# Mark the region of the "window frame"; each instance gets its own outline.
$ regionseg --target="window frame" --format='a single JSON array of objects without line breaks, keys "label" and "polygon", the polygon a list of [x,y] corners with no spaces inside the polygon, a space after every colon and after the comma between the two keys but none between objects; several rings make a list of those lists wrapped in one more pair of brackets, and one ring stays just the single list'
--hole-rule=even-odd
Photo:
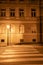
[{"label": "window frame", "polygon": [[16,2],[16,0],[9,0],[9,3],[13,3],[12,4]]},{"label": "window frame", "polygon": [[5,17],[6,15],[6,9],[1,9],[0,12],[1,14],[0,15],[1,17]]},{"label": "window frame", "polygon": [[19,17],[24,17],[24,9],[19,9]]},{"label": "window frame", "polygon": [[10,17],[15,17],[15,9],[12,9],[11,7],[10,12]]},{"label": "window frame", "polygon": [[5,0],[0,0],[0,4],[3,4],[8,2]]},{"label": "window frame", "polygon": [[19,2],[24,2],[24,0],[19,0]]},{"label": "window frame", "polygon": [[36,9],[31,9],[31,15],[32,17],[36,17]]}]

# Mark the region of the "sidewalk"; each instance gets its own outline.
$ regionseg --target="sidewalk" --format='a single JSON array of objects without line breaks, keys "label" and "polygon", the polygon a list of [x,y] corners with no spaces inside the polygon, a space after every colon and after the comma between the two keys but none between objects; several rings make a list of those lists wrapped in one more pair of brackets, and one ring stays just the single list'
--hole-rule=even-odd
[{"label": "sidewalk", "polygon": [[14,45],[2,47],[1,45],[0,50],[0,55],[3,51],[4,52],[5,49],[10,47],[14,48],[18,48],[22,47],[20,48],[25,47],[32,47],[32,46],[37,49],[42,53],[43,53],[43,46],[38,44],[30,44],[26,45]]}]

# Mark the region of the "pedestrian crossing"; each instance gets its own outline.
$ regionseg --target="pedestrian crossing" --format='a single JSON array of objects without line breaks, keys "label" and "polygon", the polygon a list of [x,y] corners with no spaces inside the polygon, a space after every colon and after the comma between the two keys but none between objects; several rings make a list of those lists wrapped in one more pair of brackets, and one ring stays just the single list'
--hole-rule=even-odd
[{"label": "pedestrian crossing", "polygon": [[[11,62],[16,63],[14,62],[18,63],[16,62],[20,63],[21,62],[22,64],[23,65],[43,65],[43,54],[42,54],[36,49],[32,46],[33,47],[29,46],[28,47],[24,46],[26,47],[7,47],[1,55],[0,53],[0,63],[10,62],[9,63]],[[18,64],[20,65],[22,65],[20,64]],[[22,49],[21,50],[21,48],[22,48]]]}]

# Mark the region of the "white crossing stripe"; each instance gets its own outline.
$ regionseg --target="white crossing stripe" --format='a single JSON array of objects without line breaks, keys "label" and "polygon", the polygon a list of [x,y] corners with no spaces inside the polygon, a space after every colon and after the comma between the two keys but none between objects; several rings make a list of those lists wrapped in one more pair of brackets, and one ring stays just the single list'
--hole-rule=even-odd
[{"label": "white crossing stripe", "polygon": [[38,53],[38,51],[33,51],[35,52],[31,51],[29,52],[5,52],[2,54],[13,54],[24,53]]},{"label": "white crossing stripe", "polygon": [[[20,49],[14,49],[14,46],[13,49],[9,48],[9,47],[6,49],[5,50],[1,55],[0,53],[0,63],[9,62],[28,62],[26,61],[31,62],[40,62],[42,61],[43,63],[43,54],[41,54],[36,48],[35,50],[33,46],[31,46],[28,48],[23,49],[22,47],[22,50],[20,46]],[[43,65],[42,62],[41,64],[37,63],[39,64],[32,63],[34,64],[22,64],[25,65]],[[16,48],[16,47],[15,46],[15,48]]]},{"label": "white crossing stripe", "polygon": [[0,60],[0,62],[18,62],[29,61],[39,61],[37,62],[43,61],[43,58],[25,58],[27,59],[23,58],[15,58],[13,59],[4,59]]},{"label": "white crossing stripe", "polygon": [[36,57],[34,56],[41,57],[39,56],[43,57],[43,54],[20,54],[22,55],[18,54],[20,55],[12,54],[14,55],[9,55],[3,54],[5,55],[0,55],[0,58],[7,58],[18,57]]}]

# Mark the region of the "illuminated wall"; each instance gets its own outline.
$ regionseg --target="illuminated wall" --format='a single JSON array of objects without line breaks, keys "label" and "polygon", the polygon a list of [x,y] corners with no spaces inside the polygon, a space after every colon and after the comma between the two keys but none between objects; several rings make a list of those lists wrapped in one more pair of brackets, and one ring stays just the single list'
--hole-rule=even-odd
[{"label": "illuminated wall", "polygon": [[[39,4],[40,3],[39,0],[38,0],[37,1],[35,0],[34,2],[32,0],[25,0],[21,2],[19,0],[13,2],[14,1],[10,2],[9,0],[6,0],[6,2],[1,2],[1,0],[0,0],[0,43],[4,44],[4,45],[7,45],[8,44],[8,45],[16,44],[16,43],[21,43],[22,42],[24,43],[25,42],[26,43],[32,42],[33,43],[33,42],[40,42],[40,33],[39,32],[40,32],[40,5]],[[11,12],[10,12],[10,10],[13,10],[14,13],[15,13],[15,16],[12,17],[10,15]],[[5,16],[2,17],[1,13],[2,13],[3,9],[5,9]],[[7,29],[7,25],[10,25],[10,28],[9,29]],[[19,10],[22,10],[20,14]],[[22,13],[22,15],[21,14]],[[21,16],[23,16],[21,17]],[[43,29],[43,27],[42,28]],[[43,38],[42,39],[43,40]],[[3,40],[3,39],[5,39]],[[17,5],[16,4],[17,4]],[[11,15],[12,15],[12,14]],[[19,16],[20,15],[20,16]],[[43,15],[42,15],[43,16]],[[43,20],[42,21],[43,21]],[[43,24],[42,24],[43,25]],[[43,30],[42,31],[43,31]],[[5,40],[5,41],[4,41]]]}]

